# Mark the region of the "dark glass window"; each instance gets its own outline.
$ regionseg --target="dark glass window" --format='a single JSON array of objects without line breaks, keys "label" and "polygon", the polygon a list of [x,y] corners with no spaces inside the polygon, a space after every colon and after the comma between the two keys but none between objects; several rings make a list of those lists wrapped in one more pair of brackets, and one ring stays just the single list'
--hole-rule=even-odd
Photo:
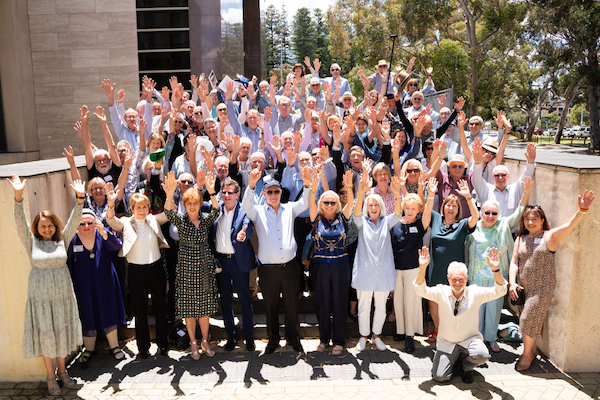
[{"label": "dark glass window", "polygon": [[140,71],[153,70],[169,70],[190,69],[190,53],[186,51],[182,52],[166,52],[144,53],[138,53],[139,59],[139,67]]},{"label": "dark glass window", "polygon": [[189,48],[189,31],[161,31],[157,32],[138,32],[138,50],[168,49]]},{"label": "dark glass window", "polygon": [[147,8],[168,7],[188,7],[188,0],[136,0],[136,8]]},{"label": "dark glass window", "polygon": [[185,28],[189,27],[188,10],[172,10],[166,11],[149,9],[149,11],[137,11],[137,29],[150,29],[171,28],[176,27]]},{"label": "dark glass window", "polygon": [[187,85],[186,82],[189,82],[190,77],[190,71],[186,72],[162,72],[140,73],[139,78],[140,83],[144,75],[147,75],[153,79],[156,83],[156,89],[160,92],[164,86],[170,88],[169,80],[172,76],[176,76],[179,82],[184,84],[184,88],[189,88],[189,83]]}]

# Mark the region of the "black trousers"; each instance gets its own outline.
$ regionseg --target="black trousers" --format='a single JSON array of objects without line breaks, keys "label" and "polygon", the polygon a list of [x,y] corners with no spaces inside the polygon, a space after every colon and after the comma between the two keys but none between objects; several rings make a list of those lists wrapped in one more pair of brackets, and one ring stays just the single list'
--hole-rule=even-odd
[{"label": "black trousers", "polygon": [[135,330],[138,349],[139,353],[147,353],[150,346],[150,338],[148,322],[148,301],[147,294],[151,294],[155,314],[156,324],[156,342],[160,348],[166,348],[168,343],[167,338],[166,301],[166,278],[162,258],[153,264],[140,265],[136,264],[129,264],[129,289],[134,307],[135,321]]},{"label": "black trousers", "polygon": [[285,310],[285,338],[289,341],[293,341],[299,339],[299,333],[298,304],[300,267],[296,260],[292,259],[283,266],[268,264],[260,264],[258,268],[258,272],[262,294],[265,302],[266,312],[267,333],[270,340],[280,340],[278,311],[279,307],[280,295],[282,296]]}]

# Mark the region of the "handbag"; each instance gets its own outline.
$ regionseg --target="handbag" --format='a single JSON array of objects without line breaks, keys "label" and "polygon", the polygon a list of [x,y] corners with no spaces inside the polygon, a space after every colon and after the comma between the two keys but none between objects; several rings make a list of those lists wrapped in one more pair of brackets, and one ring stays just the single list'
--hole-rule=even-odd
[{"label": "handbag", "polygon": [[[518,297],[516,300],[511,299],[510,301],[512,306],[520,306],[524,305],[525,301],[525,290],[523,289],[517,289]],[[520,287],[520,269],[516,279]],[[517,240],[516,244],[517,248],[517,252],[520,241],[521,240]]]},{"label": "handbag", "polygon": [[357,241],[358,237],[358,229],[355,223],[353,214],[351,214],[347,224],[346,241],[346,246],[347,246]]},{"label": "handbag", "polygon": [[319,215],[312,228],[310,232],[306,237],[306,240],[304,244],[301,256],[301,260],[303,265],[307,266],[311,263],[314,253],[314,234],[315,230],[319,223],[322,215]]}]

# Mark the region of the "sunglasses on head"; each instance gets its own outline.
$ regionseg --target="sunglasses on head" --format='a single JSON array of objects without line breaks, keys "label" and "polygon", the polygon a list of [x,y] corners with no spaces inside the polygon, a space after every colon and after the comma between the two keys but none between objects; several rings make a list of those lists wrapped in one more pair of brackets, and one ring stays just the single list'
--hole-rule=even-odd
[{"label": "sunglasses on head", "polygon": [[277,189],[273,190],[268,190],[265,192],[269,195],[273,195],[274,194],[276,195],[281,193],[281,190]]},{"label": "sunglasses on head", "polygon": [[496,216],[498,215],[498,212],[494,211],[486,211],[483,213],[487,216],[491,216],[489,215]]}]

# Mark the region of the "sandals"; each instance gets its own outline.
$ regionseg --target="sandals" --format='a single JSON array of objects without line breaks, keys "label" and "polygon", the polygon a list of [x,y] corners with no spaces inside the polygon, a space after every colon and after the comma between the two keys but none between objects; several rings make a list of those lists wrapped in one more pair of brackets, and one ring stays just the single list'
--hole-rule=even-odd
[{"label": "sandals", "polygon": [[206,340],[202,340],[201,346],[204,353],[209,357],[213,357],[215,356],[215,352],[210,346],[209,342]]},{"label": "sandals", "polygon": [[111,348],[110,351],[113,356],[116,360],[122,360],[125,356],[125,355],[120,347],[116,346],[118,347]]},{"label": "sandals", "polygon": [[343,346],[339,345],[334,345],[332,352],[332,355],[336,356],[341,354],[343,350]]},{"label": "sandals", "polygon": [[316,350],[319,352],[323,352],[326,349],[327,345],[328,344],[323,343],[319,343],[319,345],[318,345]]},{"label": "sandals", "polygon": [[46,382],[53,382],[52,388],[49,388],[48,391],[50,395],[54,396],[58,396],[62,393],[57,381],[56,382],[56,377],[52,377],[54,378],[48,378],[47,377]]},{"label": "sandals", "polygon": [[80,361],[82,364],[86,364],[95,354],[96,356],[96,350],[90,351],[86,349],[87,350],[82,350],[80,357]]},{"label": "sandals", "polygon": [[191,356],[193,360],[198,360],[200,359],[200,355],[197,341],[193,341],[192,343],[191,341]]},{"label": "sandals", "polygon": [[65,387],[70,388],[74,386],[75,386],[76,382],[68,375],[67,371],[63,371],[65,372],[58,372],[58,376],[61,377],[62,382]]},{"label": "sandals", "polygon": [[520,372],[530,369],[531,365],[533,361],[533,357],[529,357],[524,355],[519,356],[519,361],[516,370]]}]

